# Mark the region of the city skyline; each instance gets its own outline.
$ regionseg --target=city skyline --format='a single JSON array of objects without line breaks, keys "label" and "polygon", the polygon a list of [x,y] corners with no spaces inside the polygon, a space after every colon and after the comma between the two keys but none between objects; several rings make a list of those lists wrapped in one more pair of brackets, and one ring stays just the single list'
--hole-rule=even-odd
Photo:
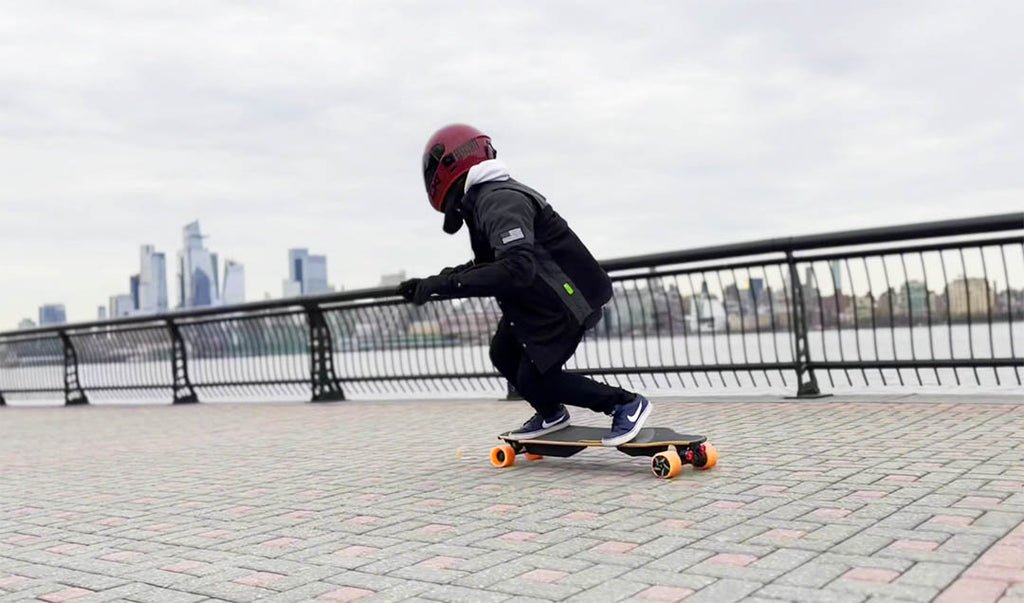
[{"label": "city skyline", "polygon": [[[219,255],[205,248],[203,241],[207,236],[202,233],[199,219],[183,226],[182,247],[177,254],[179,266],[176,310],[222,305],[235,305],[247,302],[244,264],[231,258],[223,259],[223,278],[220,277]],[[97,306],[96,320],[101,320],[158,314],[170,311],[167,286],[165,253],[157,251],[154,245],[144,244],[139,247],[139,272],[129,276],[128,292],[110,295],[106,305]],[[323,294],[335,291],[335,287],[328,283],[326,255],[310,255],[308,248],[290,248],[288,252],[288,278],[283,281],[282,297]],[[27,318],[20,319],[16,328],[20,329],[67,324],[65,304],[61,303],[43,304],[38,307],[39,323]]]}]

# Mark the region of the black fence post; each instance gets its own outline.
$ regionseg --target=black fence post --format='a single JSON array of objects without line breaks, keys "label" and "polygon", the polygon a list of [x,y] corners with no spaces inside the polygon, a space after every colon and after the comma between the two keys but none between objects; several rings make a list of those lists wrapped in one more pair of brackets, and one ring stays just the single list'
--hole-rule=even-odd
[{"label": "black fence post", "polygon": [[809,366],[811,362],[808,339],[808,321],[803,290],[792,251],[786,251],[786,261],[789,269],[791,293],[793,301],[791,318],[794,337],[794,366],[797,377],[797,388],[796,398],[811,398],[824,397],[831,394],[821,394],[813,369]]},{"label": "black fence post", "polygon": [[2,392],[0,392],[0,406],[6,406],[6,402],[3,396]]},{"label": "black fence post", "polygon": [[78,364],[76,351],[69,337],[65,331],[60,331],[59,333],[63,346],[64,388],[65,406],[88,404],[88,399],[82,387],[78,378]]},{"label": "black fence post", "polygon": [[199,403],[199,400],[188,375],[187,350],[185,343],[178,326],[171,318],[166,321],[172,343],[172,376],[173,404]]},{"label": "black fence post", "polygon": [[320,307],[314,304],[307,304],[305,308],[309,326],[310,335],[309,342],[310,347],[312,402],[345,401],[345,395],[335,373],[333,362],[333,345],[331,331]]}]

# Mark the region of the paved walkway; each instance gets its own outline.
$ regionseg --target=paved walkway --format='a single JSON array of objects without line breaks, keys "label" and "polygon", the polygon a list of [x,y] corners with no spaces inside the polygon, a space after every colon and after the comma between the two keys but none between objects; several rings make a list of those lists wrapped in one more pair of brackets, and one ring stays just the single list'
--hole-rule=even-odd
[{"label": "paved walkway", "polygon": [[[719,467],[699,473],[688,467],[673,482],[653,479],[644,460],[597,448],[568,459],[549,458],[499,471],[487,462],[497,432],[520,423],[528,412],[521,402],[351,402],[328,405],[203,405],[183,407],[0,408],[0,601],[134,601],[138,602],[419,600],[442,601],[727,601],[1020,600],[1024,597],[1024,404],[1017,399],[909,398],[803,401],[709,398],[702,401],[657,399],[652,424],[706,432],[721,454]],[[581,423],[601,418],[576,411]]]}]

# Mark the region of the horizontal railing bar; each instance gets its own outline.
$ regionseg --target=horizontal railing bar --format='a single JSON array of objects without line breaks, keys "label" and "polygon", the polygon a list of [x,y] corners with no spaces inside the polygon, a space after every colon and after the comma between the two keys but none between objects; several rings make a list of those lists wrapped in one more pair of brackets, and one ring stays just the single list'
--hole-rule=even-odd
[{"label": "horizontal railing bar", "polygon": [[29,393],[63,393],[63,388],[14,388],[16,389],[8,388],[2,388],[2,393],[6,395],[8,394]]},{"label": "horizontal railing bar", "polygon": [[845,369],[914,368],[989,368],[1012,367],[1024,367],[1024,358],[977,358],[975,359],[936,359],[902,360],[854,361],[811,361],[808,366],[813,369]]},{"label": "horizontal railing bar", "polygon": [[655,265],[667,265],[722,258],[798,251],[817,248],[827,248],[897,241],[1024,229],[1024,212],[971,218],[949,220],[791,237],[768,239],[745,243],[731,244],[625,258],[603,262],[602,266],[608,271],[639,269]]},{"label": "horizontal railing bar", "polygon": [[1004,237],[993,239],[980,239],[921,245],[917,246],[895,247],[880,249],[861,250],[846,252],[833,253],[822,255],[806,256],[802,255],[794,258],[798,263],[824,261],[839,259],[847,259],[877,257],[908,253],[912,254],[932,251],[984,247],[995,247],[1010,244],[1019,244],[1024,243],[1024,237]]}]

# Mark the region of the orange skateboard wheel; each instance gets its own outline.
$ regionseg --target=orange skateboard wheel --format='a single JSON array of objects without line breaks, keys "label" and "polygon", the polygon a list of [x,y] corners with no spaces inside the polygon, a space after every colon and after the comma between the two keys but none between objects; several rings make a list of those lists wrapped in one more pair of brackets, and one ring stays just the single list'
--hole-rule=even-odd
[{"label": "orange skateboard wheel", "polygon": [[718,455],[716,448],[711,443],[705,443],[701,445],[701,453],[705,460],[703,464],[699,465],[694,463],[695,467],[699,469],[709,469],[717,465]]},{"label": "orange skateboard wheel", "polygon": [[503,445],[494,447],[491,451],[490,458],[492,464],[496,467],[508,467],[514,464],[516,455],[515,451],[511,445],[505,444]]},{"label": "orange skateboard wheel", "polygon": [[526,452],[525,456],[528,460],[533,461],[540,460],[544,458],[544,456],[542,455]]},{"label": "orange skateboard wheel", "polygon": [[656,477],[663,479],[668,479],[679,475],[682,469],[682,461],[678,453],[674,450],[666,450],[655,454],[652,458],[651,465],[652,471]]}]

